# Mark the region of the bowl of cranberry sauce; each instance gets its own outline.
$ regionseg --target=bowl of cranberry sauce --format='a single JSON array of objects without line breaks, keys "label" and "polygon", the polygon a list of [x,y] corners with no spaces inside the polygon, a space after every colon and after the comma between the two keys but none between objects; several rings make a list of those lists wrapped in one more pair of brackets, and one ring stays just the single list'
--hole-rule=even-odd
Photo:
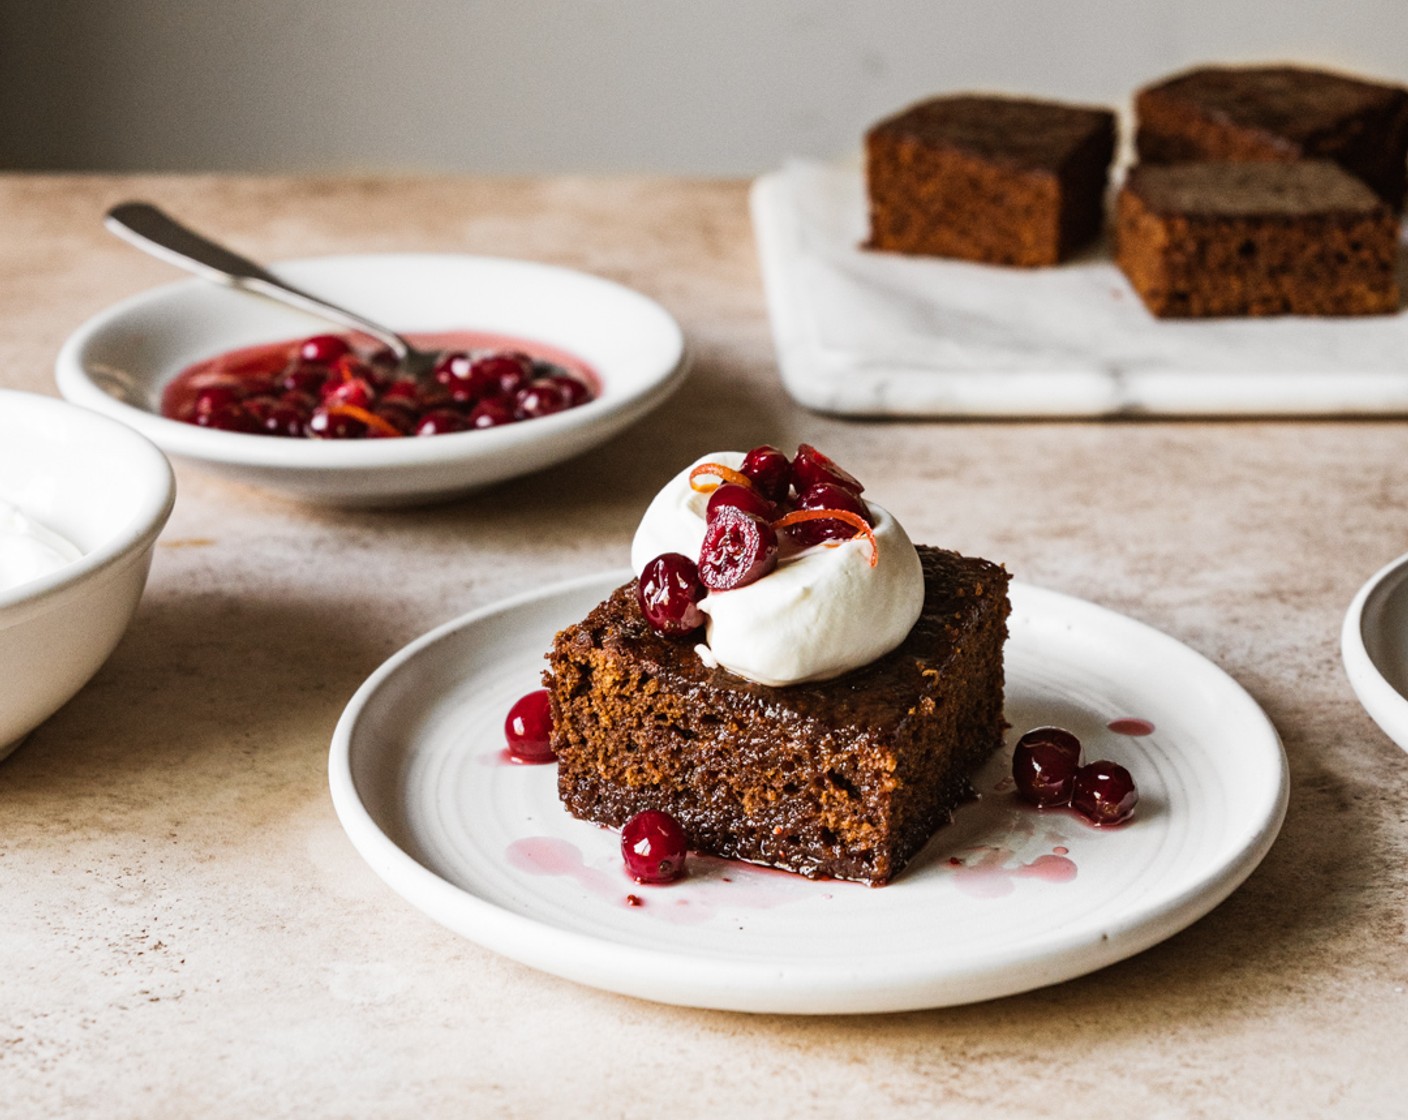
[{"label": "bowl of cranberry sauce", "polygon": [[285,279],[397,329],[416,346],[439,354],[432,376],[413,379],[371,338],[331,328],[315,317],[259,297],[195,279],[140,294],[93,317],[68,339],[57,358],[56,379],[63,397],[135,427],[175,459],[300,500],[340,506],[385,506],[442,500],[553,465],[599,445],[643,417],[675,389],[686,374],[686,352],[680,327],[661,306],[629,288],[585,273],[531,262],[448,254],[377,254],[286,262],[272,269]]}]

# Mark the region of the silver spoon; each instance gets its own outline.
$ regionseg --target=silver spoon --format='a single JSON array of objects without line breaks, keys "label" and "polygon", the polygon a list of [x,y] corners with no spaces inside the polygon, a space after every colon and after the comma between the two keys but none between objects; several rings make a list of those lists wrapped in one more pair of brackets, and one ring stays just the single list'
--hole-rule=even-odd
[{"label": "silver spoon", "polygon": [[438,356],[435,352],[418,349],[397,333],[377,323],[288,284],[255,263],[189,229],[152,204],[142,202],[124,202],[107,211],[104,224],[112,232],[151,255],[208,279],[237,289],[252,292],[298,308],[376,338],[393,351],[404,370],[416,379],[429,376]]}]

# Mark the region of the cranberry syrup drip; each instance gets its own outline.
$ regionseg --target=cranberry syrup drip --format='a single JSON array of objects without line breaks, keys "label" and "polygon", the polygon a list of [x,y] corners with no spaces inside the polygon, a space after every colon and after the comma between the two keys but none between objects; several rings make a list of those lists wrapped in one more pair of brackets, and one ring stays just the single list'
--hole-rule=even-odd
[{"label": "cranberry syrup drip", "polygon": [[1135,718],[1119,718],[1107,723],[1107,729],[1115,733],[1130,736],[1147,736],[1155,732],[1155,724],[1146,720]]},{"label": "cranberry syrup drip", "polygon": [[[257,379],[293,361],[306,339],[299,338],[240,348],[219,354],[186,367],[163,389],[160,412],[167,418],[188,421],[193,417],[203,378],[215,373],[223,373],[235,378]],[[497,333],[466,330],[409,333],[404,336],[417,348],[434,351],[516,351],[555,365],[584,384],[589,391],[588,401],[601,395],[601,379],[594,369],[573,354],[547,344]],[[343,336],[360,355],[379,349],[381,344],[366,336],[351,332]]]}]

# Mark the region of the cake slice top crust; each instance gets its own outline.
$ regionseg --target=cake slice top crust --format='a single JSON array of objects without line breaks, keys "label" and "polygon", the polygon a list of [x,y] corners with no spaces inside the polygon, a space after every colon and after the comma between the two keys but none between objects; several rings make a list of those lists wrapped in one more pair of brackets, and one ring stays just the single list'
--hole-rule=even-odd
[{"label": "cake slice top crust", "polygon": [[673,694],[696,697],[716,710],[736,704],[740,712],[768,712],[779,721],[814,720],[831,727],[885,735],[894,732],[908,716],[919,698],[932,692],[934,673],[941,673],[965,635],[991,620],[993,610],[1006,613],[1007,572],[997,564],[938,549],[919,547],[927,594],[921,616],[901,646],[866,666],[830,680],[775,688],[754,684],[721,668],[710,668],[701,661],[689,641],[666,638],[648,627],[636,603],[635,581],[618,589],[575,627],[559,635],[559,639],[597,646],[636,665],[644,665]]},{"label": "cake slice top crust", "polygon": [[1113,131],[1114,117],[1109,110],[1051,102],[981,95],[954,95],[923,101],[872,127],[870,138],[909,139],[933,148],[949,149],[1019,170],[1057,172],[1093,135]]},{"label": "cake slice top crust", "polygon": [[1300,146],[1340,129],[1356,118],[1408,108],[1408,89],[1362,80],[1327,71],[1289,66],[1258,67],[1201,67],[1141,90],[1136,101],[1154,99],[1166,104],[1178,103],[1213,121],[1264,132]]},{"label": "cake slice top crust", "polygon": [[1344,214],[1370,216],[1389,212],[1381,199],[1364,183],[1329,161],[1302,161],[1291,163],[1227,163],[1213,162],[1157,165],[1141,164],[1130,170],[1124,188],[1153,212],[1171,216],[1210,217],[1289,217],[1313,214]]}]

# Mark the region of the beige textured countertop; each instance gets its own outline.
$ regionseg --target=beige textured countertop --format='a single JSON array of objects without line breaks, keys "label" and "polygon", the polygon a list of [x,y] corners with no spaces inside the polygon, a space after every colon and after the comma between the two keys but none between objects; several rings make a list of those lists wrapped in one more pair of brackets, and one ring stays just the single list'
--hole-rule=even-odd
[{"label": "beige textured countertop", "polygon": [[[282,180],[60,178],[0,176],[0,386],[52,393],[53,355],[76,324],[113,301],[175,277],[101,231],[100,212],[122,197],[149,197],[258,257],[366,250],[455,250],[525,257],[583,268],[642,289],[677,315],[697,350],[694,375],[663,409],[597,454],[450,505],[411,512],[345,513],[305,508],[178,467],[179,496],[134,626],[100,675],[0,769],[0,1114],[29,1117],[885,1115],[1019,1117],[1402,1116],[1408,1088],[1408,760],[1359,709],[1338,660],[1338,627],[1353,592],[1378,566],[1408,549],[1403,423],[879,424],[820,419],[790,403],[777,381],[741,184],[647,180]],[[597,992],[514,965],[444,931],[386,889],[354,852],[334,817],[324,776],[330,731],[351,692],[384,657],[437,623],[541,583],[622,565],[635,520],[660,482],[688,458],[713,448],[814,441],[871,483],[917,538],[1000,559],[1022,579],[1091,599],[1162,628],[1218,662],[1247,687],[1282,731],[1293,790],[1283,833],[1261,868],[1224,905],[1180,935],[1124,963],[1052,988],[973,1007],[852,1019],[794,1018],[682,1010]]]}]

